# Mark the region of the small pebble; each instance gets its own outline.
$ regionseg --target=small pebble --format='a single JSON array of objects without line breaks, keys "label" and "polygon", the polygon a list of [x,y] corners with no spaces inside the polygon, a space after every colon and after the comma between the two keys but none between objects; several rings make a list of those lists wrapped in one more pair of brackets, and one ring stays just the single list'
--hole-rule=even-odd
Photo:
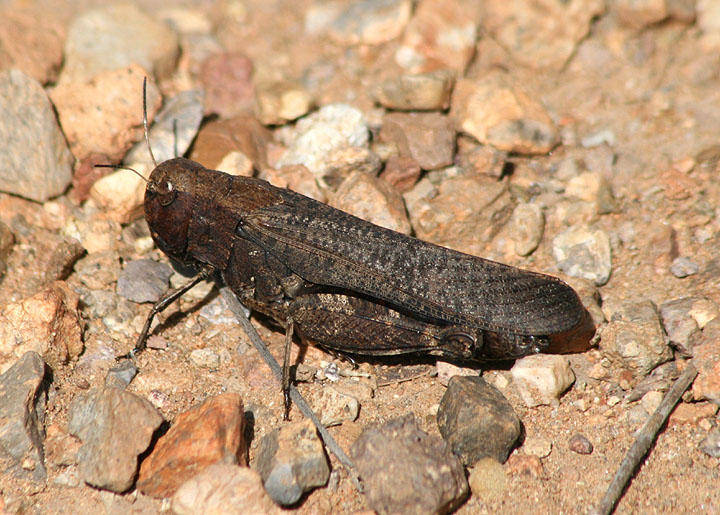
[{"label": "small pebble", "polygon": [[473,466],[469,473],[468,482],[473,496],[485,502],[487,502],[500,497],[507,487],[508,479],[504,467],[497,461],[492,458],[487,457],[480,460]]},{"label": "small pebble", "polygon": [[330,200],[329,205],[386,228],[406,234],[411,233],[411,226],[406,214],[405,206],[402,197],[386,182],[362,172],[356,171],[344,180]]},{"label": "small pebble", "polygon": [[609,279],[612,267],[610,239],[605,231],[592,229],[582,226],[573,226],[556,236],[553,240],[553,255],[557,263],[558,268],[570,276],[583,278],[592,281],[598,286],[604,285]]},{"label": "small pebble", "polygon": [[479,4],[467,3],[463,4],[444,1],[421,1],[414,7],[411,19],[405,29],[401,44],[395,54],[395,61],[409,72],[419,73],[442,69],[447,69],[462,75],[475,53],[478,28],[478,22],[482,17]]},{"label": "small pebble", "polygon": [[716,458],[720,458],[720,429],[716,428],[709,433],[700,443],[699,446],[700,450],[709,456]]},{"label": "small pebble", "polygon": [[290,506],[297,502],[305,492],[326,484],[329,478],[330,470],[322,443],[311,420],[302,420],[282,427],[263,437],[257,450],[255,467],[263,479],[265,489],[273,500],[283,506]]},{"label": "small pebble", "polygon": [[256,86],[255,96],[256,104],[256,111],[259,121],[265,125],[280,125],[296,119],[306,114],[310,110],[312,103],[312,97],[300,84],[289,81],[279,81],[268,83],[261,83]]},{"label": "small pebble", "polygon": [[466,465],[471,465],[480,459],[489,456],[502,463],[506,460],[512,447],[520,436],[520,421],[512,407],[499,390],[487,383],[481,377],[455,376],[450,379],[449,386],[440,403],[437,416],[438,426],[441,434],[451,447],[454,453],[460,457]]},{"label": "small pebble", "polygon": [[462,79],[457,82],[453,94],[451,113],[457,130],[470,134],[482,143],[491,145],[501,150],[523,154],[542,154],[550,151],[559,142],[559,135],[556,127],[549,115],[541,104],[513,85],[507,83],[496,74],[480,79]]},{"label": "small pebble", "polygon": [[128,359],[109,369],[105,381],[105,386],[123,389],[127,387],[138,372],[138,369],[130,359]]},{"label": "small pebble", "polygon": [[149,259],[140,259],[128,263],[120,274],[117,281],[117,290],[118,294],[127,299],[137,303],[152,302],[156,302],[163,294],[167,292],[170,278],[173,273],[172,269],[168,264],[154,261]]},{"label": "small pebble", "polygon": [[196,349],[191,352],[189,358],[194,365],[209,369],[218,369],[220,365],[220,357],[214,350],[206,348],[201,349]]},{"label": "small pebble", "polygon": [[[231,325],[237,323],[237,320],[235,316],[229,309],[222,296],[223,295],[218,295],[202,307],[199,311],[200,316],[215,324],[222,324]],[[249,316],[250,311],[243,306],[244,311],[246,316]],[[212,282],[208,284],[212,287]]]},{"label": "small pebble", "polygon": [[586,437],[581,434],[574,434],[570,439],[568,443],[570,450],[576,453],[584,455],[590,455],[593,451],[593,445]]},{"label": "small pebble", "polygon": [[257,472],[249,468],[223,463],[216,463],[209,466],[183,483],[172,497],[171,505],[172,513],[179,515],[220,514],[256,514],[279,515],[284,513],[271,499],[263,487],[262,480]]},{"label": "small pebble", "polygon": [[601,145],[606,144],[612,148],[615,144],[615,135],[613,131],[609,129],[604,129],[588,135],[581,139],[581,143],[583,147],[587,148],[596,147]]},{"label": "small pebble", "polygon": [[437,360],[436,365],[437,373],[439,382],[444,386],[448,386],[450,379],[455,376],[478,376],[479,374],[477,368],[467,367],[462,367],[445,361]]},{"label": "small pebble", "polygon": [[697,322],[690,314],[694,303],[702,298],[699,297],[684,297],[665,302],[660,305],[660,310],[663,326],[671,343],[681,350],[689,352],[691,344],[694,340],[694,337],[698,335],[700,328]]},{"label": "small pebble", "polygon": [[512,475],[525,475],[537,478],[543,478],[545,474],[544,468],[539,457],[520,453],[514,453],[507,459],[507,466],[508,472]]},{"label": "small pebble", "polygon": [[168,25],[141,11],[137,6],[128,3],[109,5],[83,11],[75,17],[69,27],[65,43],[63,68],[59,79],[60,83],[81,83],[88,82],[102,72],[123,68],[133,63],[141,66],[152,75],[165,79],[173,72],[180,48],[176,33],[170,29]]},{"label": "small pebble", "polygon": [[443,168],[453,164],[453,156],[455,144],[455,133],[450,119],[446,116],[439,113],[410,113],[390,112],[383,117],[379,138],[380,142],[393,143],[398,150],[400,156],[411,157],[425,170],[431,170]]},{"label": "small pebble", "polygon": [[[134,62],[126,67],[111,68],[102,72],[89,81],[59,83],[52,91],[51,97],[57,111],[60,122],[73,154],[78,160],[83,160],[95,154],[106,155],[111,162],[117,162],[142,134],[137,128],[142,119],[143,97],[141,91],[143,80],[148,74],[147,70]],[[162,103],[160,91],[151,80],[147,85],[147,121],[151,121]],[[67,62],[63,70],[68,69]],[[105,129],[112,127],[111,132]],[[90,43],[90,47],[96,47]]]},{"label": "small pebble", "polygon": [[[401,35],[411,16],[412,4],[409,0],[364,0],[357,2],[351,2],[334,13],[328,11],[334,7],[333,3],[320,3],[314,7],[315,13],[309,13],[308,16],[317,19],[321,8],[331,19],[328,25],[328,32],[331,37],[341,44],[350,45],[362,44],[367,45],[376,45],[387,42]],[[306,27],[310,28],[313,24],[311,20],[306,20]]]},{"label": "small pebble", "polygon": [[346,421],[352,421],[356,419],[358,415],[360,406],[358,400],[351,396],[343,394],[331,387],[328,387],[323,389],[318,399],[312,403],[315,412],[320,414],[321,422],[326,426],[332,426],[341,424]]},{"label": "small pebble", "polygon": [[662,392],[656,391],[649,391],[642,397],[640,402],[642,406],[649,415],[655,412],[655,411],[660,404],[662,400],[663,396]]},{"label": "small pebble", "polygon": [[541,240],[544,232],[545,220],[542,210],[537,204],[520,203],[515,208],[509,223],[510,231],[510,235],[513,240],[516,254],[520,256],[526,256],[535,251]]},{"label": "small pebble", "polygon": [[199,72],[199,77],[205,92],[204,108],[206,114],[216,114],[227,121],[251,111],[254,104],[254,87],[252,79],[253,63],[251,59],[241,52],[217,52],[209,55],[202,61]]},{"label": "small pebble", "polygon": [[522,448],[525,453],[542,458],[549,456],[552,450],[552,442],[546,438],[536,437],[527,437],[524,442]]},{"label": "small pebble", "polygon": [[[196,135],[203,116],[203,105],[204,95],[201,89],[185,90],[164,100],[163,106],[156,116],[148,134],[153,154],[158,163],[184,155]],[[144,164],[148,170],[152,170],[154,166],[144,138],[133,146],[124,158],[124,163],[134,167],[138,162]]]},{"label": "small pebble", "polygon": [[389,420],[381,425],[365,428],[351,447],[351,455],[364,482],[366,501],[369,507],[380,513],[448,513],[461,504],[468,494],[468,486],[462,464],[442,438],[429,435],[420,429],[412,414]]},{"label": "small pebble", "polygon": [[671,265],[670,270],[675,277],[682,278],[697,274],[699,271],[699,267],[697,263],[686,257],[681,256],[674,259]]},{"label": "small pebble", "polygon": [[610,322],[602,328],[600,343],[600,349],[639,377],[644,377],[659,365],[672,359],[672,351],[667,342],[655,305],[650,301],[624,303],[616,312],[612,314]]},{"label": "small pebble", "polygon": [[517,361],[511,370],[513,381],[526,405],[532,407],[540,405],[557,404],[559,397],[574,383],[575,377],[567,359],[559,355],[539,355],[527,356]]},{"label": "small pebble", "polygon": [[453,76],[445,70],[439,70],[425,74],[407,74],[385,80],[376,88],[375,95],[378,102],[387,108],[401,110],[442,110],[448,107],[453,84]]}]

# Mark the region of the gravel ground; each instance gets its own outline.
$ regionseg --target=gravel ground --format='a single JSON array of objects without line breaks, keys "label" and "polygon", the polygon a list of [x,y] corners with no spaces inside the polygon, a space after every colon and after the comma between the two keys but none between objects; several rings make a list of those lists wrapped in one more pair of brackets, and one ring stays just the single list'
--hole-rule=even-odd
[{"label": "gravel ground", "polygon": [[[457,513],[586,513],[600,500],[633,438],[690,358],[700,373],[665,427],[618,504],[617,513],[720,512],[717,408],[720,403],[720,218],[720,9],[715,0],[637,2],[622,0],[471,1],[171,2],[160,10],[152,1],[106,8],[102,2],[5,2],[0,8],[0,267],[0,390],[8,401],[0,416],[0,511],[12,513],[193,512],[181,499],[143,494],[148,473],[136,469],[151,442],[206,399],[221,398],[247,417],[232,462],[258,469],[263,439],[285,425],[280,387],[209,282],[203,283],[162,314],[146,351],[136,358],[137,376],[107,373],[133,345],[153,302],[167,287],[184,281],[154,245],[142,213],[144,182],[130,172],[93,167],[99,163],[124,163],[147,175],[152,168],[142,136],[142,77],[149,76],[148,101],[152,146],[159,162],[182,153],[212,169],[267,179],[382,225],[447,247],[562,278],[575,288],[598,328],[592,348],[544,363],[539,394],[518,377],[521,362],[484,366],[481,376],[502,393],[522,422],[522,436],[504,463],[482,460],[465,466],[472,493],[456,499]],[[348,453],[364,429],[410,414],[428,438],[440,438],[437,419],[451,366],[420,359],[358,360],[357,367],[310,344],[293,348],[300,390],[323,416],[338,413],[330,432]],[[103,488],[88,486],[87,434],[77,427],[82,405],[105,383],[123,387],[109,412],[117,418],[100,455],[140,439],[126,466],[114,460]],[[329,485],[308,491],[291,509],[299,513],[386,511],[356,488],[333,456]],[[283,355],[284,335],[273,322],[254,316],[253,322],[277,359]],[[246,496],[257,512],[275,509],[261,488]],[[396,511],[429,511],[409,502],[395,505]],[[354,377],[335,377],[330,363]],[[289,418],[298,423],[303,415],[293,406]]]}]

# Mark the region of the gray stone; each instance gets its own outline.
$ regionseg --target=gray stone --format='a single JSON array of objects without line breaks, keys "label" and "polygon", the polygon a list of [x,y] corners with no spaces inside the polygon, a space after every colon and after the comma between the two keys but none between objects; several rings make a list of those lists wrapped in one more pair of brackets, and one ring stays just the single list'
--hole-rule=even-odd
[{"label": "gray stone", "polygon": [[672,359],[672,351],[667,344],[665,336],[655,305],[650,301],[626,304],[612,316],[611,320],[602,330],[600,344],[601,351],[612,360],[616,361],[623,367],[630,370],[641,377],[646,375],[657,366]]},{"label": "gray stone", "polygon": [[699,271],[699,265],[692,260],[684,256],[680,256],[674,259],[670,267],[670,271],[675,277],[682,278],[697,274]]},{"label": "gray stone", "polygon": [[522,256],[526,256],[535,251],[541,240],[544,232],[545,220],[541,207],[536,204],[521,203],[516,206],[509,223],[510,236],[513,240],[516,254]]},{"label": "gray stone", "polygon": [[[370,176],[376,176],[382,166],[382,162],[379,156],[368,148],[360,147],[347,146],[338,148],[330,152],[327,157],[325,171],[319,181],[325,188],[335,192],[343,182],[355,172],[361,172]],[[303,192],[295,188],[295,191]]]},{"label": "gray stone", "polygon": [[38,232],[38,241],[35,248],[37,259],[34,264],[36,272],[27,282],[33,289],[38,290],[54,281],[67,279],[72,272],[76,262],[85,254],[85,250],[77,239],[70,237],[63,237],[49,231]]},{"label": "gray stone", "polygon": [[45,375],[45,364],[40,356],[34,352],[26,352],[16,363],[0,376],[0,449],[0,456],[9,458],[16,467],[15,472],[22,477],[28,476],[35,481],[44,481],[46,477],[43,446],[46,393],[41,386]]},{"label": "gray stone", "polygon": [[[184,155],[195,137],[203,117],[203,90],[194,89],[181,92],[165,100],[163,107],[160,112],[156,115],[153,123],[149,130],[150,144],[157,163]],[[132,147],[123,160],[125,164],[132,165],[141,163],[147,166],[150,171],[154,168],[145,140],[143,139]]]},{"label": "gray stone", "polygon": [[716,458],[720,458],[720,429],[717,428],[708,433],[708,434],[700,443],[698,446],[700,450],[709,456]]},{"label": "gray stone", "polygon": [[71,434],[81,439],[83,444],[78,453],[79,474],[82,479],[90,485],[120,493],[125,491],[133,485],[138,472],[138,456],[146,450],[150,444],[153,434],[163,421],[162,417],[149,401],[129,392],[115,388],[92,389],[85,395],[76,397],[70,406],[68,429]]},{"label": "gray stone", "polygon": [[361,44],[374,45],[387,42],[401,35],[411,16],[412,4],[409,0],[362,0],[350,2],[347,6],[340,9],[328,25],[328,33],[337,41],[344,44]]},{"label": "gray stone", "polygon": [[364,482],[366,499],[369,507],[382,515],[392,513],[449,513],[468,496],[468,486],[462,464],[442,439],[427,434],[418,427],[412,414],[390,420],[379,426],[366,428],[352,445],[351,454]]},{"label": "gray stone", "polygon": [[105,381],[105,387],[113,387],[123,389],[127,387],[138,372],[138,369],[130,358],[121,362],[115,366],[109,369]]},{"label": "gray stone", "polygon": [[38,82],[16,69],[0,72],[0,139],[3,143],[3,148],[0,154],[0,190],[37,201],[43,202],[64,192],[71,183],[73,157],[68,148],[65,138],[58,125],[53,108],[46,93]]},{"label": "gray stone", "polygon": [[583,278],[592,281],[599,286],[604,285],[609,279],[612,267],[610,241],[607,233],[601,230],[593,230],[584,226],[574,226],[553,238],[553,254],[559,269],[570,276]]},{"label": "gray stone", "polygon": [[438,426],[443,437],[466,465],[471,465],[484,457],[491,457],[502,464],[506,461],[512,447],[520,436],[520,420],[509,403],[498,389],[485,382],[481,377],[455,376],[450,381],[446,392],[441,401],[437,416]]},{"label": "gray stone", "polygon": [[638,383],[634,387],[625,398],[626,402],[633,402],[639,400],[645,396],[648,392],[653,391],[663,392],[668,390],[673,382],[679,375],[676,361],[671,361],[660,365],[653,370],[649,375],[645,377]]},{"label": "gray stone", "polygon": [[80,292],[82,302],[87,306],[87,315],[93,319],[105,317],[114,311],[117,305],[118,295],[113,292],[105,290],[84,290]]},{"label": "gray stone", "polygon": [[[229,309],[225,301],[221,295],[217,295],[200,309],[198,314],[213,324],[221,324],[232,325],[238,323],[234,315]],[[249,317],[250,311],[243,306],[245,315]]]},{"label": "gray stone", "polygon": [[317,111],[299,120],[294,127],[281,129],[276,134],[279,138],[288,148],[285,154],[277,163],[278,167],[295,164],[303,164],[312,172],[319,176],[323,176],[327,166],[327,155],[333,150],[347,146],[367,147],[369,139],[369,134],[366,120],[361,111],[346,104],[329,104]]},{"label": "gray stone", "polygon": [[340,392],[331,386],[323,389],[319,399],[313,402],[314,411],[320,414],[322,424],[326,426],[332,426],[341,424],[345,421],[353,421],[357,418],[359,411],[359,401],[355,397]]},{"label": "gray stone", "polygon": [[559,141],[559,134],[553,121],[541,103],[528,95],[505,76],[497,73],[486,75],[479,79],[462,79],[457,82],[453,94],[450,116],[454,119],[457,130],[471,135],[483,144],[488,144],[505,151],[526,154],[544,154],[553,149]]},{"label": "gray stone", "polygon": [[256,468],[262,477],[266,491],[274,501],[283,506],[288,506],[296,503],[304,493],[316,487],[326,484],[330,471],[323,445],[311,420],[304,421],[287,425],[268,434],[261,441],[256,457]]},{"label": "gray stone", "polygon": [[565,190],[566,195],[574,196],[585,201],[593,203],[598,214],[606,214],[616,210],[617,206],[610,182],[605,177],[601,172],[585,172],[570,179]]},{"label": "gray stone", "polygon": [[700,328],[697,322],[690,314],[693,306],[702,297],[684,297],[663,303],[660,307],[660,311],[662,322],[670,342],[682,351],[688,353],[699,335]]},{"label": "gray stone", "polygon": [[120,296],[137,303],[152,302],[156,302],[168,289],[169,279],[173,272],[172,268],[165,263],[156,262],[149,259],[140,259],[128,263],[117,278],[117,291]]},{"label": "gray stone", "polygon": [[420,166],[412,158],[392,155],[388,158],[382,171],[380,174],[380,178],[392,185],[395,189],[401,193],[405,193],[411,190],[420,178],[421,172]]},{"label": "gray stone", "polygon": [[412,225],[418,238],[474,255],[486,254],[486,246],[510,219],[514,205],[505,181],[499,181],[489,176],[477,175],[448,177],[435,186],[427,176],[419,181],[411,191],[407,192],[404,196]]}]

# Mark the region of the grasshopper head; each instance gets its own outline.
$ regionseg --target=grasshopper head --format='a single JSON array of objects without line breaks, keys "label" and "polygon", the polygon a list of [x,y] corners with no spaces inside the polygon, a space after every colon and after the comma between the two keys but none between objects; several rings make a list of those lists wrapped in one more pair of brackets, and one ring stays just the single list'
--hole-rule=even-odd
[{"label": "grasshopper head", "polygon": [[192,216],[193,204],[192,180],[197,168],[202,168],[198,163],[182,158],[176,158],[162,162],[152,172],[148,181],[145,194],[144,204],[145,216],[153,238],[157,246],[170,257],[186,265],[193,265],[195,260],[188,254],[188,230]]}]

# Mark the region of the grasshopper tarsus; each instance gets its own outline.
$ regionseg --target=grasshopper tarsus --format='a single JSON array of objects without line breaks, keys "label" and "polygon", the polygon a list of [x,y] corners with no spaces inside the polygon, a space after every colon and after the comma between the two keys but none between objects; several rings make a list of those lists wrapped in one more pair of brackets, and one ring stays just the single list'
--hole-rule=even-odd
[{"label": "grasshopper tarsus", "polygon": [[168,290],[152,307],[150,312],[147,317],[142,330],[139,336],[135,347],[129,352],[116,358],[117,360],[128,359],[133,359],[145,349],[150,332],[150,328],[155,316],[162,312],[175,301],[200,282],[208,278],[214,274],[215,270],[212,266],[205,266],[192,278],[185,284],[175,289]]}]

